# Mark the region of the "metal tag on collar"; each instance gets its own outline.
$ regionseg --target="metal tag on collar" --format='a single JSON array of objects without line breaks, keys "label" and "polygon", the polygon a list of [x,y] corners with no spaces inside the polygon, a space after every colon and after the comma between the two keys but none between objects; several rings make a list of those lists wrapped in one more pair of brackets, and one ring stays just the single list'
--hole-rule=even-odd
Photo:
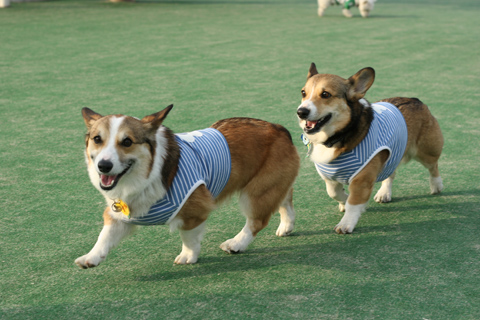
[{"label": "metal tag on collar", "polygon": [[301,137],[303,143],[307,148],[307,152],[306,157],[309,157],[313,150],[313,149],[312,145],[310,141],[306,136],[307,135],[302,134]]},{"label": "metal tag on collar", "polygon": [[306,135],[302,134],[301,137],[302,141],[305,146],[309,146],[307,145],[311,143],[310,142],[308,138],[307,139]]},{"label": "metal tag on collar", "polygon": [[130,218],[130,212],[129,208],[127,204],[121,200],[115,200],[111,207],[114,212],[121,212],[128,218]]}]

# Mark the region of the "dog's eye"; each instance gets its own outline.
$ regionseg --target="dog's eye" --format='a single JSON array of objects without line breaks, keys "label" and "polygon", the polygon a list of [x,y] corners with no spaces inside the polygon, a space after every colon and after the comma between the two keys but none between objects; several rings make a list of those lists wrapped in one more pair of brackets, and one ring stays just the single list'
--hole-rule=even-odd
[{"label": "dog's eye", "polygon": [[121,143],[122,146],[126,147],[130,147],[133,143],[133,141],[129,138],[125,138]]},{"label": "dog's eye", "polygon": [[306,97],[306,93],[305,90],[301,90],[302,97],[305,98]]},{"label": "dog's eye", "polygon": [[94,137],[93,140],[95,144],[99,144],[103,142],[102,141],[101,137],[97,135],[97,136]]},{"label": "dog's eye", "polygon": [[321,97],[327,99],[325,98],[330,98],[331,96],[332,95],[328,92],[324,91],[321,93]]}]

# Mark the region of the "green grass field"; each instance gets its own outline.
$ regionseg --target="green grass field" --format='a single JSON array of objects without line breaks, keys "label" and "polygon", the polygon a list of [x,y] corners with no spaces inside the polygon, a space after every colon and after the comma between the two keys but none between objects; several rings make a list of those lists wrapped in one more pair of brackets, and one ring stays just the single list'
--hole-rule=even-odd
[{"label": "green grass field", "polygon": [[[317,18],[315,0],[210,0],[146,1],[118,4],[92,0],[13,3],[10,8],[0,10],[0,218],[0,319],[480,319],[480,216],[480,118],[478,89],[480,82],[480,3],[476,0],[379,0],[370,19],[361,19],[356,8],[352,19],[343,18],[340,7],[329,8],[324,18]],[[139,117],[159,111],[172,102],[175,106],[164,124],[178,133],[207,127],[218,119],[236,116],[255,117],[285,125],[290,131],[303,161],[293,196],[298,219],[291,237],[279,238],[274,235],[280,219],[278,213],[243,255],[227,255],[217,246],[240,231],[245,221],[238,211],[235,199],[211,214],[198,265],[176,266],[172,262],[181,249],[180,237],[163,226],[143,228],[122,243],[99,268],[80,270],[72,261],[90,250],[102,227],[103,198],[89,182],[83,154],[85,126],[79,110],[86,106],[102,114],[121,113]],[[367,97],[371,102],[393,96],[413,96],[425,101],[439,121],[446,139],[440,166],[445,188],[441,195],[429,196],[428,172],[415,161],[399,169],[395,183],[393,203],[380,205],[372,201],[353,234],[342,236],[332,230],[341,217],[335,201],[328,198],[324,184],[305,155],[295,114],[310,62],[315,62],[320,72],[348,77],[367,65],[376,69],[376,80]]]}]

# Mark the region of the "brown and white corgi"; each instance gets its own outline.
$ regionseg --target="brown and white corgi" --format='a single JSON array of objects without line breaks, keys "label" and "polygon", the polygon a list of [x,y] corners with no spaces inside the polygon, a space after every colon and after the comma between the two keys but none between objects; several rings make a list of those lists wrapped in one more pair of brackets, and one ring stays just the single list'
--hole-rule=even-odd
[{"label": "brown and white corgi", "polygon": [[96,243],[89,253],[76,259],[75,263],[82,268],[95,267],[105,259],[110,250],[114,247],[138,225],[168,224],[172,230],[179,229],[183,244],[181,253],[175,259],[176,264],[191,264],[197,262],[206,219],[215,206],[235,193],[239,193],[239,200],[242,212],[246,217],[246,225],[234,238],[224,242],[220,247],[228,253],[243,252],[260,231],[267,225],[272,214],[279,208],[281,222],[276,232],[277,236],[286,236],[293,231],[295,216],[292,201],[293,184],[299,169],[299,158],[289,132],[283,126],[252,118],[235,118],[220,120],[207,129],[177,135],[162,124],[173,105],[159,112],[139,119],[123,115],[113,115],[103,116],[87,108],[81,109],[87,127],[85,155],[91,182],[105,197],[107,206],[103,213],[104,225]]},{"label": "brown and white corgi", "polygon": [[[304,143],[308,145],[310,157],[320,175],[325,181],[328,195],[339,202],[339,210],[345,213],[339,224],[334,229],[339,234],[352,233],[361,215],[365,210],[376,181],[383,181],[381,187],[374,197],[376,202],[383,203],[391,201],[393,180],[395,175],[395,170],[399,163],[406,163],[413,158],[429,169],[431,194],[439,193],[443,188],[442,180],[439,174],[438,162],[443,146],[443,137],[438,122],[432,115],[426,105],[416,98],[389,98],[373,104],[363,98],[374,81],[375,73],[372,68],[364,68],[348,79],[329,74],[319,74],[313,62],[307,76],[307,82],[301,91],[302,101],[297,111],[300,126],[304,132]],[[348,185],[349,195],[344,190],[344,185]]]}]

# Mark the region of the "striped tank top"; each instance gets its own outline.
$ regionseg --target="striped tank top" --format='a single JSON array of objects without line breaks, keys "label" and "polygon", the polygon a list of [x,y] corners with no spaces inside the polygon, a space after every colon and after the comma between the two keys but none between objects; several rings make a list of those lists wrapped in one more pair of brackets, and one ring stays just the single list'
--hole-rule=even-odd
[{"label": "striped tank top", "polygon": [[189,197],[200,185],[204,184],[215,199],[220,194],[229,180],[231,169],[231,160],[229,147],[223,135],[216,129],[209,128],[202,130],[177,134],[175,136],[177,142],[180,147],[180,158],[177,173],[172,184],[163,198],[159,200],[151,207],[146,215],[136,218],[132,218],[122,217],[123,222],[139,225],[155,225],[168,224],[176,215],[181,209]]},{"label": "striped tank top", "polygon": [[374,112],[374,118],[372,122],[367,135],[362,142],[351,151],[341,155],[327,164],[321,163],[314,163],[319,174],[327,179],[337,181],[343,184],[349,184],[352,180],[370,161],[373,157],[383,150],[389,150],[390,154],[388,159],[382,171],[377,178],[377,181],[382,181],[389,177],[395,170],[399,164],[405,152],[408,136],[406,124],[403,116],[396,106],[386,102],[378,102],[371,105]]}]

